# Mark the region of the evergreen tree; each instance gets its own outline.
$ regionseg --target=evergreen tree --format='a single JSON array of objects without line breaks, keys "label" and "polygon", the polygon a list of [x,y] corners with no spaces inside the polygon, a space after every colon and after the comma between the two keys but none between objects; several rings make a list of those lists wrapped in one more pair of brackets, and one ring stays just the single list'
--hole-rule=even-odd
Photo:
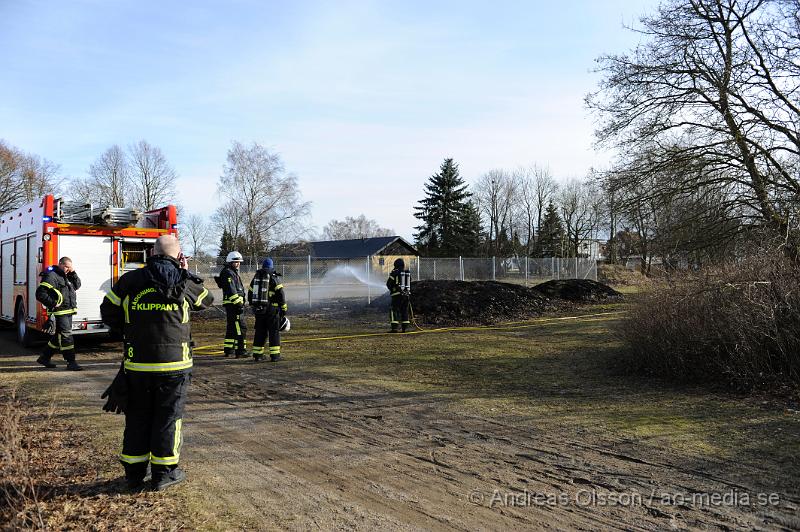
[{"label": "evergreen tree", "polygon": [[469,201],[466,208],[463,228],[461,249],[463,254],[468,255],[480,255],[481,218],[477,207],[473,201]]},{"label": "evergreen tree", "polygon": [[227,230],[223,230],[220,242],[218,258],[222,259],[224,261],[228,253],[233,250],[234,246],[234,241],[232,236]]},{"label": "evergreen tree", "polygon": [[545,215],[542,224],[538,232],[539,237],[536,243],[537,255],[544,257],[560,257],[562,254],[562,246],[565,236],[565,232],[563,223],[554,205],[551,201],[547,207]]},{"label": "evergreen tree", "polygon": [[431,177],[425,187],[426,197],[419,201],[419,206],[414,207],[416,212],[414,216],[422,221],[422,225],[416,227],[415,239],[418,247],[423,253],[434,256],[455,256],[460,254],[474,252],[475,224],[473,209],[470,201],[471,193],[467,191],[468,186],[459,175],[458,166],[451,157],[442,162],[439,172]]}]

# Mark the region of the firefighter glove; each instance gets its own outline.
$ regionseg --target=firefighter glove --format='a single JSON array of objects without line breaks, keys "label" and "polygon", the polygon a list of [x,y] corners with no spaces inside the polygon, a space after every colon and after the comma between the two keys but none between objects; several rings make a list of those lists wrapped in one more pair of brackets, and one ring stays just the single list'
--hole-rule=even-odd
[{"label": "firefighter glove", "polygon": [[56,333],[56,325],[54,317],[50,315],[44,325],[42,331],[45,335],[51,336]]},{"label": "firefighter glove", "polygon": [[117,414],[124,413],[127,407],[128,395],[128,391],[127,382],[125,376],[124,369],[121,367],[111,384],[104,392],[101,396],[101,399],[108,398],[102,409],[105,411]]}]

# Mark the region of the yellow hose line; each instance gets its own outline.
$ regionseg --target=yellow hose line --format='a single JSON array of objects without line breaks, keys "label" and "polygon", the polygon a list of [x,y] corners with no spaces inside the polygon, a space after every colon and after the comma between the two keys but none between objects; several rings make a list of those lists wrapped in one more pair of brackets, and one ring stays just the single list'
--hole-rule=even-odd
[{"label": "yellow hose line", "polygon": [[[281,340],[281,344],[312,342],[359,338],[402,335],[403,336],[433,333],[492,330],[498,331],[528,328],[543,324],[554,323],[561,321],[579,320],[590,318],[606,317],[625,313],[625,310],[574,316],[550,318],[512,322],[507,322],[500,325],[453,327],[420,330],[403,333],[392,333],[388,332],[374,333],[369,333],[324,337],[316,337]],[[200,354],[212,355],[222,353],[219,349],[223,344],[215,344],[194,348],[195,352],[208,349],[217,349],[214,351]]]}]

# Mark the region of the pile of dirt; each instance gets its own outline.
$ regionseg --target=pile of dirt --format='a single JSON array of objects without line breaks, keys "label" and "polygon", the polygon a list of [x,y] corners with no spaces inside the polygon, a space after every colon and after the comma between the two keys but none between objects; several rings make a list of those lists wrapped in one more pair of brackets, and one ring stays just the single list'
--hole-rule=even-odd
[{"label": "pile of dirt", "polygon": [[[419,323],[442,325],[487,324],[535,317],[558,310],[575,303],[587,303],[621,296],[618,292],[597,282],[582,280],[570,280],[552,281],[530,288],[515,284],[492,281],[428,281],[413,281],[411,303],[414,316]],[[387,310],[392,299],[386,294],[372,302],[372,306]]]},{"label": "pile of dirt", "polygon": [[533,289],[546,297],[560,299],[575,302],[593,302],[618,299],[622,298],[622,294],[604,284],[592,280],[582,279],[569,279],[565,280],[552,280],[535,286]]}]

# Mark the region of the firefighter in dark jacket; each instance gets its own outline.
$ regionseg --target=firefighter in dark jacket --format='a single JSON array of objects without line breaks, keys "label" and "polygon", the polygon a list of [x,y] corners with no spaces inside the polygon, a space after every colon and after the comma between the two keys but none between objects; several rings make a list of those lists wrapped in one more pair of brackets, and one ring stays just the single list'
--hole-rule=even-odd
[{"label": "firefighter in dark jacket", "polygon": [[399,325],[405,333],[410,324],[409,317],[410,293],[410,272],[406,269],[402,258],[399,258],[394,261],[394,268],[390,274],[386,284],[390,292],[391,299],[390,320],[391,332],[398,332]]},{"label": "firefighter in dark jacket", "polygon": [[46,271],[41,273],[42,280],[37,288],[35,295],[37,300],[43,304],[55,326],[51,328],[51,333],[44,350],[36,362],[48,368],[56,367],[50,360],[55,353],[60,353],[67,362],[66,370],[79,371],[84,369],[76,363],[74,343],[72,332],[72,319],[77,310],[76,290],[80,288],[81,282],[69,257],[62,257],[57,265],[52,266]]},{"label": "firefighter in dark jacket", "polygon": [[124,467],[129,486],[134,489],[142,486],[149,462],[151,468],[153,489],[160,490],[184,480],[186,475],[178,467],[182,439],[182,417],[193,364],[192,357],[190,311],[208,308],[213,302],[213,297],[203,285],[201,279],[188,272],[178,241],[173,235],[158,237],[146,267],[124,274],[108,292],[101,306],[101,317],[114,333],[122,334],[124,349],[122,366],[114,382],[102,397],[110,396],[104,410],[125,412],[125,428],[120,459]]},{"label": "firefighter in dark jacket", "polygon": [[246,327],[243,315],[245,300],[245,292],[239,271],[243,258],[239,252],[233,251],[226,256],[226,264],[219,274],[217,284],[223,291],[223,307],[226,313],[227,323],[224,344],[224,356],[234,356],[239,359],[247,356],[246,349]]},{"label": "firefighter in dark jacket", "polygon": [[255,334],[253,342],[253,356],[256,361],[264,360],[264,351],[268,341],[270,360],[275,362],[281,359],[280,332],[282,325],[286,320],[287,305],[282,285],[279,281],[271,258],[265,258],[250,284],[248,294],[248,301],[253,308],[255,316]]}]

